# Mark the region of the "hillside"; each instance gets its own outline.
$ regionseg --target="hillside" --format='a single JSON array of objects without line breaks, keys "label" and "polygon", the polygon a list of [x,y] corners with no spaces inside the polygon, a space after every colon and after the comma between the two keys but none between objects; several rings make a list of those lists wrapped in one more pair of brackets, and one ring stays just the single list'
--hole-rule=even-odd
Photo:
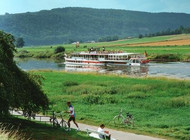
[{"label": "hillside", "polygon": [[181,25],[185,27],[190,26],[190,14],[176,13],[152,13],[132,11],[121,10],[105,9],[77,8],[58,8],[60,9],[45,10],[37,12],[31,13],[12,14],[0,15],[0,29],[13,34],[17,37],[23,37],[27,45],[41,45],[56,44],[60,44],[68,42],[72,40],[74,41],[79,40],[85,41],[92,40],[96,40],[101,37],[106,36],[111,36],[116,35],[120,37],[127,37],[136,36],[141,33],[142,34],[151,33],[168,29],[175,29]]}]

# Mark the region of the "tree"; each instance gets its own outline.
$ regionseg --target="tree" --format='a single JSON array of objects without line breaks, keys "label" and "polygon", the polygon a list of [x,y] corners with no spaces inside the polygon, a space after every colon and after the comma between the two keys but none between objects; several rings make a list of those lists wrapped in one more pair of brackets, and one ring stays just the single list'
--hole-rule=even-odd
[{"label": "tree", "polygon": [[18,38],[16,41],[16,47],[21,48],[23,47],[25,43],[23,39],[24,38]]},{"label": "tree", "polygon": [[41,88],[40,83],[41,76],[27,73],[19,69],[13,59],[14,55],[15,47],[14,42],[15,40],[13,36],[0,31],[0,117],[8,115],[8,112],[10,107],[14,108],[18,108],[29,112],[30,111],[34,111],[34,112],[38,111],[42,108],[44,110],[48,108],[48,104],[49,102],[47,97],[43,92]]},{"label": "tree", "polygon": [[61,46],[59,46],[55,49],[54,53],[56,54],[61,52],[65,52],[65,48]]},{"label": "tree", "polygon": [[143,38],[143,35],[141,34],[139,34],[139,39]]}]

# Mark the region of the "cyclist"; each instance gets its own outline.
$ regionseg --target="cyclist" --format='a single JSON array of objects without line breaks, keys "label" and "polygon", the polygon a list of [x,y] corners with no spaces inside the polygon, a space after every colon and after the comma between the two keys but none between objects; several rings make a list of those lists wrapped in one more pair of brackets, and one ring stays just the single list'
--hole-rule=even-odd
[{"label": "cyclist", "polygon": [[80,129],[78,125],[75,120],[75,113],[74,108],[71,103],[72,102],[67,102],[68,108],[69,106],[69,111],[66,111],[66,113],[69,113],[69,117],[70,115],[68,122],[68,126],[70,131],[70,122],[73,121],[77,128],[77,130],[81,130]]}]

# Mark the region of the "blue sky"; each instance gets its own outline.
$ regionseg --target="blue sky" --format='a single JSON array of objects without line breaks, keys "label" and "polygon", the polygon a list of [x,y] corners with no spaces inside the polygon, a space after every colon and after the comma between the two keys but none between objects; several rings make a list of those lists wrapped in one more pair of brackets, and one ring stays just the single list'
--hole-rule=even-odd
[{"label": "blue sky", "polygon": [[190,0],[0,0],[0,15],[5,14],[5,12],[11,13],[15,13],[32,12],[46,9],[46,10],[55,8],[72,7],[86,7],[97,8],[114,9],[118,9],[133,10],[137,11],[158,12],[175,12],[186,13],[190,13]]}]

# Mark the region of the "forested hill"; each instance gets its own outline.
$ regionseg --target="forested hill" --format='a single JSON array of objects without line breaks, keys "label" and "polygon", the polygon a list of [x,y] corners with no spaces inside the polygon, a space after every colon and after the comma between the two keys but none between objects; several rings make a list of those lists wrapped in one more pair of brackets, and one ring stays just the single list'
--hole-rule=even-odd
[{"label": "forested hill", "polygon": [[16,37],[23,37],[27,45],[42,45],[64,43],[73,40],[73,41],[80,40],[86,41],[91,40],[96,40],[101,37],[108,36],[112,36],[116,35],[120,37],[125,37],[136,36],[140,34],[152,33],[168,29],[176,29],[181,25],[185,27],[190,27],[190,14],[176,13],[153,13],[130,11],[123,10],[103,9],[79,8],[58,8],[60,9],[45,10],[37,12],[32,13],[10,14],[0,15],[0,29],[13,34]]}]

